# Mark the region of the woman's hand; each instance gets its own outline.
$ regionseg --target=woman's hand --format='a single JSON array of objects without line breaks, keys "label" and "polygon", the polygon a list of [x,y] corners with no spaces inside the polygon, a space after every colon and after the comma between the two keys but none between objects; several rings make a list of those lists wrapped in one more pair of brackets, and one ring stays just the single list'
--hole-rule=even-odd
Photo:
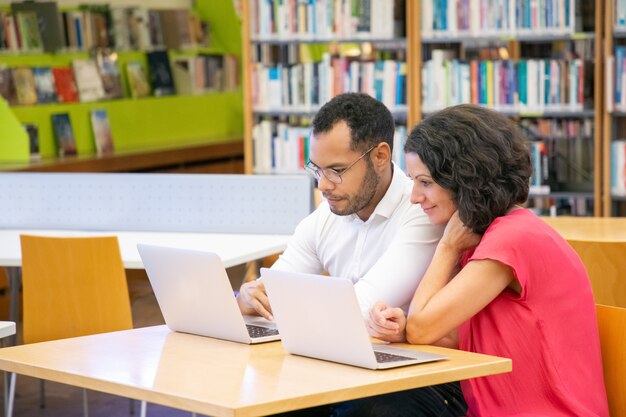
[{"label": "woman's hand", "polygon": [[403,342],[406,340],[405,336],[406,318],[402,309],[389,307],[383,302],[378,302],[371,308],[369,316],[366,322],[369,334],[379,339],[390,342]]},{"label": "woman's hand", "polygon": [[458,214],[457,210],[452,216],[446,226],[440,244],[441,245],[453,250],[459,255],[465,251],[475,248],[479,243],[482,236],[475,233],[462,222]]}]

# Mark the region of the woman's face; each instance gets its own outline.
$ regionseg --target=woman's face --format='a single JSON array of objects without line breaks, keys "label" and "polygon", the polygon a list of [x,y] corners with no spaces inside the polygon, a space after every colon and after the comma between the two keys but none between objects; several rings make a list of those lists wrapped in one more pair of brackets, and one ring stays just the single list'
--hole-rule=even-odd
[{"label": "woman's face", "polygon": [[452,199],[452,194],[433,181],[430,172],[426,166],[421,160],[418,154],[414,153],[407,153],[405,157],[408,176],[413,180],[413,185],[411,197],[412,204],[420,204],[427,215],[431,223],[437,225],[443,225],[447,223],[455,212],[456,207]]}]

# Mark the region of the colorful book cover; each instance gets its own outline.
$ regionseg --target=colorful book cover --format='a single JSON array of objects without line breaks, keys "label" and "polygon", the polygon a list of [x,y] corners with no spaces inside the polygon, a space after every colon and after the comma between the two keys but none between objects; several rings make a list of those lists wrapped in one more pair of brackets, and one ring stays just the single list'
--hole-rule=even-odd
[{"label": "colorful book cover", "polygon": [[131,95],[134,98],[140,98],[150,96],[151,91],[146,72],[145,66],[140,62],[128,62],[126,68],[126,72]]},{"label": "colorful book cover", "polygon": [[82,102],[90,102],[97,101],[106,97],[102,79],[98,71],[98,68],[95,60],[74,60],[72,64],[77,87],[81,103]]},{"label": "colorful book cover", "polygon": [[67,113],[57,113],[51,115],[54,135],[58,150],[59,156],[76,155],[77,151],[74,134],[69,114]]},{"label": "colorful book cover", "polygon": [[22,50],[32,52],[43,51],[43,43],[40,31],[39,30],[37,12],[20,12],[16,13],[19,31],[19,35],[21,39]]},{"label": "colorful book cover", "polygon": [[42,104],[51,103],[55,103],[58,101],[54,78],[50,67],[36,67],[32,69],[35,82],[38,103]]},{"label": "colorful book cover", "polygon": [[53,76],[56,90],[59,102],[64,103],[71,103],[78,102],[78,92],[74,78],[72,68],[68,67],[56,67],[51,69]]},{"label": "colorful book cover", "polygon": [[117,63],[117,54],[109,49],[98,49],[95,54],[95,59],[101,79],[106,98],[113,99],[125,97],[121,81],[119,70]]},{"label": "colorful book cover", "polygon": [[154,51],[146,53],[150,74],[150,78],[154,93],[155,96],[163,96],[175,94],[175,88],[168,53],[164,50],[159,51]]},{"label": "colorful book cover", "polygon": [[114,146],[110,124],[106,110],[92,110],[90,115],[91,117],[91,123],[97,154],[102,155],[112,154],[114,150]]},{"label": "colorful book cover", "polygon": [[32,160],[39,160],[41,156],[40,157],[39,144],[39,135],[38,126],[33,124],[24,124],[24,127],[27,133],[29,138],[29,142],[30,158]]},{"label": "colorful book cover", "polygon": [[16,103],[20,105],[32,105],[37,103],[37,96],[35,82],[32,69],[29,67],[17,67],[12,69],[12,75],[17,99]]}]

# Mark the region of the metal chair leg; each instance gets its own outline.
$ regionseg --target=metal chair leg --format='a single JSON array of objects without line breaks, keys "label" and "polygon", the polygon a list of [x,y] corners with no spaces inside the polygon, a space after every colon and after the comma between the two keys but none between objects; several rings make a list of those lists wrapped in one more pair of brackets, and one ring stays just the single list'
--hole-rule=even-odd
[{"label": "metal chair leg", "polygon": [[147,413],[147,402],[145,401],[141,401],[140,406],[140,417],[146,417]]},{"label": "metal chair leg", "polygon": [[5,417],[12,417],[13,413],[15,393],[16,378],[16,374],[14,373],[5,372]]}]

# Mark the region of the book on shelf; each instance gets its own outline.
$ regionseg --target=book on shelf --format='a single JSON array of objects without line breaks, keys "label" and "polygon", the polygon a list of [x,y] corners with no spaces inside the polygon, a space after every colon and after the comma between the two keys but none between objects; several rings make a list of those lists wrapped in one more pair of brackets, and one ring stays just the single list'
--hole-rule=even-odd
[{"label": "book on shelf", "polygon": [[55,87],[59,102],[64,103],[71,103],[78,102],[79,99],[78,92],[74,78],[74,74],[71,67],[52,67],[52,73],[54,80]]},{"label": "book on shelf", "polygon": [[124,93],[119,70],[117,63],[117,54],[113,51],[104,48],[100,48],[95,51],[94,57],[102,83],[103,89],[105,94],[105,98],[110,99],[115,99],[124,97]]},{"label": "book on shelf", "polygon": [[64,48],[66,44],[65,36],[62,21],[58,9],[57,2],[53,1],[26,1],[24,2],[15,2],[11,3],[11,9],[13,13],[34,12],[37,18],[39,32],[41,36],[43,51],[47,53],[55,52]]},{"label": "book on shelf", "polygon": [[72,61],[73,70],[77,87],[79,94],[80,102],[91,102],[101,100],[106,96],[101,77],[98,70],[98,67],[94,59],[81,59]]},{"label": "book on shelf", "polygon": [[58,151],[58,155],[61,157],[71,155],[76,155],[77,151],[74,133],[69,113],[56,113],[51,115],[51,119],[53,128],[54,136]]},{"label": "book on shelf", "polygon": [[145,50],[152,48],[152,39],[149,26],[150,24],[149,11],[143,7],[130,7],[127,12],[128,22],[130,30],[131,45],[136,49]]},{"label": "book on shelf", "polygon": [[165,9],[159,10],[161,26],[163,31],[163,39],[166,49],[188,49],[194,46],[192,39],[192,35],[190,23],[190,17],[188,9]]},{"label": "book on shelf", "polygon": [[23,105],[32,105],[37,103],[37,93],[32,68],[28,67],[16,67],[12,69],[12,77],[16,94],[16,104]]},{"label": "book on shelf", "polygon": [[105,155],[112,154],[114,150],[114,144],[108,115],[106,110],[92,110],[90,113],[91,124],[96,150],[98,155]]},{"label": "book on shelf", "polygon": [[32,69],[35,83],[37,96],[37,100],[39,104],[55,103],[58,101],[54,78],[50,67],[35,67]]},{"label": "book on shelf", "polygon": [[141,98],[150,96],[151,90],[144,64],[140,62],[128,62],[126,65],[126,73],[131,97],[136,98]]},{"label": "book on shelf", "polygon": [[37,13],[32,11],[27,11],[23,12],[19,12],[15,13],[17,26],[18,41],[21,47],[21,50],[29,52],[38,52],[43,51],[43,43],[41,34],[39,30],[39,26]]},{"label": "book on shelf", "polygon": [[611,144],[611,176],[610,180],[611,184],[611,194],[615,196],[626,196],[626,140],[614,140]]},{"label": "book on shelf", "polygon": [[180,57],[174,59],[172,63],[172,71],[177,94],[182,95],[190,95],[201,92],[196,81],[196,57]]},{"label": "book on shelf", "polygon": [[111,32],[113,35],[113,42],[116,50],[124,51],[132,49],[130,27],[128,23],[128,8],[116,6],[110,8]]},{"label": "book on shelf", "polygon": [[148,63],[151,84],[155,96],[161,96],[174,95],[176,92],[171,68],[168,53],[167,51],[162,50],[158,51],[151,51],[146,54]]},{"label": "book on shelf", "polygon": [[37,125],[33,124],[23,124],[29,138],[29,146],[30,160],[35,161],[41,159],[39,147],[39,130]]}]

